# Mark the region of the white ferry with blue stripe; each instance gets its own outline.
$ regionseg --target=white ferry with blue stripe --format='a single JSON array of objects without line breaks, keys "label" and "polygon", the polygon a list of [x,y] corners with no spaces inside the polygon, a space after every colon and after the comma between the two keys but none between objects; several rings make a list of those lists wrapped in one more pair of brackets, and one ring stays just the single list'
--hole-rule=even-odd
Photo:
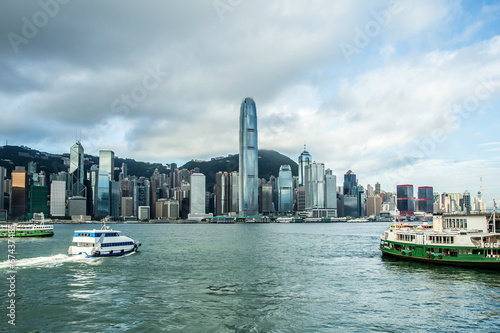
[{"label": "white ferry with blue stripe", "polygon": [[126,236],[121,235],[121,231],[113,230],[106,226],[103,226],[103,228],[99,230],[75,230],[73,238],[73,245],[68,248],[68,255],[84,255],[88,257],[119,256],[138,251],[141,244]]}]

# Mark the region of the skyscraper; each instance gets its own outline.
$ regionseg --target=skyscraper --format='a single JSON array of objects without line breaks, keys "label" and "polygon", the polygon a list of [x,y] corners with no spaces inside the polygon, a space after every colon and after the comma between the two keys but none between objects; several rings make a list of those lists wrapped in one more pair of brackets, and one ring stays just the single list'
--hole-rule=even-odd
[{"label": "skyscraper", "polygon": [[334,175],[333,174],[332,170],[327,170],[325,176],[325,208],[328,209],[334,209],[337,214],[337,193],[336,176]]},{"label": "skyscraper", "polygon": [[413,189],[413,185],[397,185],[397,207],[400,212],[400,216],[414,216],[414,204]]},{"label": "skyscraper", "polygon": [[463,205],[462,210],[468,214],[471,212],[471,199],[470,192],[466,191],[465,191],[463,195]]},{"label": "skyscraper", "polygon": [[6,170],[5,168],[0,166],[0,209],[4,209],[4,195],[5,189],[4,184],[4,179],[6,175]]},{"label": "skyscraper", "polygon": [[70,177],[70,196],[79,196],[84,197],[86,196],[84,182],[84,149],[80,142],[76,142],[70,149],[70,165],[69,169]]},{"label": "skyscraper", "polygon": [[418,187],[418,210],[422,212],[431,213],[433,213],[434,207],[434,198],[433,187],[425,186],[423,187]]},{"label": "skyscraper", "polygon": [[66,197],[66,181],[53,180],[51,184],[50,197],[50,213],[52,217],[60,217],[66,215],[66,209],[65,205]]},{"label": "skyscraper", "polygon": [[293,181],[291,167],[288,165],[282,165],[279,170],[278,187],[278,212],[289,212],[293,211]]},{"label": "skyscraper", "polygon": [[190,178],[190,182],[191,186],[190,193],[189,206],[190,204],[188,218],[190,219],[201,220],[205,218],[212,217],[214,214],[206,214],[206,178],[204,174],[200,173],[193,173]]},{"label": "skyscraper", "polygon": [[240,113],[239,148],[239,215],[244,217],[249,216],[257,216],[259,211],[258,206],[258,141],[256,104],[252,98],[245,98],[241,104]]},{"label": "skyscraper", "polygon": [[23,168],[18,169],[12,171],[12,181],[11,210],[10,215],[14,218],[26,218],[28,211],[28,200],[29,190],[28,188],[29,184],[28,173]]},{"label": "skyscraper", "polygon": [[106,217],[110,215],[111,202],[110,193],[110,185],[109,174],[105,171],[99,169],[98,173],[97,188],[97,217],[102,218]]},{"label": "skyscraper", "polygon": [[218,172],[216,175],[216,183],[215,187],[216,203],[216,215],[220,216],[229,213],[229,196],[230,190],[229,181],[229,177],[227,172]]},{"label": "skyscraper", "polygon": [[356,174],[354,174],[350,169],[344,176],[344,195],[355,195],[355,194],[353,190],[357,187],[357,183]]},{"label": "skyscraper", "polygon": [[306,210],[319,209],[325,209],[325,190],[324,181],[325,167],[323,163],[314,162],[305,167],[305,206]]},{"label": "skyscraper", "polygon": [[114,180],[114,152],[110,150],[101,150],[99,153],[99,170],[107,172],[110,180]]},{"label": "skyscraper", "polygon": [[312,157],[309,152],[306,151],[306,147],[304,144],[304,150],[298,159],[299,185],[305,185],[305,167],[312,163]]}]

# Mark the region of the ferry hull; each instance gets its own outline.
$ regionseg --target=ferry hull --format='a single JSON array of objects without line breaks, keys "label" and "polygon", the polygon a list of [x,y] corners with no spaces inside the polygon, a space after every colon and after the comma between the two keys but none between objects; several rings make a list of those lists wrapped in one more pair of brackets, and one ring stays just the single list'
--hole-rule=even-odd
[{"label": "ferry hull", "polygon": [[402,260],[422,262],[430,264],[447,265],[478,268],[484,269],[495,270],[500,270],[500,258],[480,258],[472,260],[448,259],[445,257],[431,257],[431,258],[420,256],[404,254],[390,250],[382,246],[381,246],[380,250],[384,256],[395,258]]},{"label": "ferry hull", "polygon": [[54,236],[54,232],[52,230],[38,231],[23,231],[17,230],[13,233],[8,231],[3,232],[5,231],[0,232],[0,238],[5,238],[12,237],[50,237]]},{"label": "ferry hull", "polygon": [[135,244],[133,247],[123,248],[114,249],[109,251],[104,251],[93,248],[84,248],[75,246],[71,246],[68,250],[68,255],[71,256],[76,255],[80,255],[84,254],[87,257],[101,257],[120,256],[132,253],[133,252],[137,252],[139,249],[139,244]]}]

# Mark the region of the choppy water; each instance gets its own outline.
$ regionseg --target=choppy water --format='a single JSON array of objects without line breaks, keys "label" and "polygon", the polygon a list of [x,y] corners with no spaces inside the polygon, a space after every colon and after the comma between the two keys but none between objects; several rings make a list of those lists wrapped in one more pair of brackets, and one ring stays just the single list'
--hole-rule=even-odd
[{"label": "choppy water", "polygon": [[122,257],[96,258],[66,257],[66,253],[74,230],[93,226],[55,225],[55,237],[48,239],[20,239],[16,241],[17,272],[16,277],[16,327],[7,324],[8,289],[7,240],[0,240],[0,274],[5,277],[0,287],[2,304],[0,330],[47,332],[310,332],[357,332],[500,331],[500,280],[497,272],[427,265],[383,258],[378,250],[379,236],[388,225],[384,223],[367,224],[243,224],[221,225],[115,225],[114,228],[143,243],[139,253]]}]

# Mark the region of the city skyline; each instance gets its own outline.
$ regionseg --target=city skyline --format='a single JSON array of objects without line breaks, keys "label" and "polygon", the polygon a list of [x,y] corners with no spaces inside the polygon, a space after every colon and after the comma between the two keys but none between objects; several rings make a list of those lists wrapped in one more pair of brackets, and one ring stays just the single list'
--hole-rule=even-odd
[{"label": "city skyline", "polygon": [[0,65],[4,74],[0,79],[2,118],[0,141],[61,154],[80,138],[86,153],[96,155],[100,150],[110,149],[118,155],[153,162],[182,162],[238,152],[238,109],[242,96],[253,96],[259,105],[259,148],[278,150],[296,161],[305,143],[314,161],[323,163],[339,177],[351,168],[363,185],[380,182],[385,190],[394,190],[397,184],[430,185],[438,192],[478,193],[483,178],[484,198],[489,204],[500,197],[499,121],[500,83],[498,3],[489,1],[465,2],[421,1],[417,3],[380,1],[339,3],[329,2],[286,3],[240,2],[224,12],[210,2],[166,4],[154,1],[149,5],[111,1],[100,5],[100,11],[111,15],[95,16],[92,24],[84,18],[97,10],[92,4],[70,2],[46,9],[37,2],[4,4],[2,10]]}]

